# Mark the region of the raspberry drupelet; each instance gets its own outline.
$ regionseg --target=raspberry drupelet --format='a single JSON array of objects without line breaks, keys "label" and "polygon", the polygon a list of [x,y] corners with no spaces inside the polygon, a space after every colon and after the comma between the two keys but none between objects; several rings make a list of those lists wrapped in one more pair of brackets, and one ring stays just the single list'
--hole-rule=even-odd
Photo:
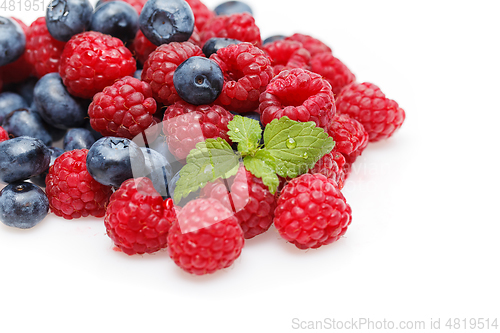
[{"label": "raspberry drupelet", "polygon": [[112,239],[114,243],[120,250],[129,255],[138,254],[151,253],[159,251],[167,246],[167,237],[170,229],[176,218],[176,212],[172,199],[169,198],[164,201],[160,195],[154,188],[153,184],[149,178],[138,178],[125,181],[120,187],[111,197],[107,208],[104,222],[108,236]]},{"label": "raspberry drupelet", "polygon": [[362,124],[368,134],[370,143],[389,138],[396,130],[401,127],[405,119],[405,113],[403,109],[399,107],[398,103],[386,97],[379,87],[371,83],[354,83],[345,87],[340,93],[337,99],[337,108],[340,113],[346,114],[355,119]]},{"label": "raspberry drupelet", "polygon": [[320,174],[305,174],[291,180],[283,189],[278,200],[274,221],[277,230],[284,239],[292,243],[299,249],[315,248],[332,243],[344,235],[351,220],[351,209],[334,181]]},{"label": "raspberry drupelet", "polygon": [[120,39],[94,31],[88,31],[73,36],[66,44],[63,51],[59,68],[59,73],[70,94],[83,98],[91,98],[97,93],[101,91],[107,86],[112,85],[116,80],[126,76],[132,76],[136,70],[136,63],[131,53],[124,45]]},{"label": "raspberry drupelet", "polygon": [[92,128],[100,133],[104,136],[114,136],[123,137],[131,139],[143,131],[150,127],[153,122],[153,116],[157,110],[156,102],[152,96],[152,90],[148,83],[139,80],[129,76],[127,76],[107,87],[101,92],[94,95],[93,100],[89,107],[88,111]]},{"label": "raspberry drupelet", "polygon": [[270,58],[260,49],[248,43],[232,44],[220,49],[209,58],[216,62],[222,70],[224,77],[224,83],[222,92],[215,103],[221,105],[230,111],[241,113],[253,111],[257,109],[259,105],[259,97],[273,77],[273,71]]},{"label": "raspberry drupelet", "polygon": [[103,185],[94,180],[87,170],[86,165],[87,149],[70,150],[64,153],[55,160],[46,177],[46,192],[52,212],[66,219],[71,219],[89,216],[102,217],[105,215],[105,207],[111,195],[112,191],[111,187]]},{"label": "raspberry drupelet", "polygon": [[284,70],[273,79],[266,88],[265,92],[261,93],[259,110],[262,122],[265,126],[273,120],[286,116],[292,120],[303,122],[313,121],[317,126],[327,130],[336,112],[333,94],[329,83],[318,74],[299,68],[288,70]]},{"label": "raspberry drupelet", "polygon": [[161,45],[152,52],[145,63],[141,76],[141,80],[150,84],[153,92],[153,96],[157,102],[167,106],[181,100],[175,89],[173,82],[173,78],[175,70],[179,65],[187,59],[194,56],[204,56],[200,47],[190,42],[173,42]]}]

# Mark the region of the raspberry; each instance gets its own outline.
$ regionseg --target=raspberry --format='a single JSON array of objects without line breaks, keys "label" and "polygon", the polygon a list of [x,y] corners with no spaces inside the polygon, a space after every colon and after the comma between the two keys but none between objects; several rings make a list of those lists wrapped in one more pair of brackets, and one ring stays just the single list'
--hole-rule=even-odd
[{"label": "raspberry", "polygon": [[358,148],[358,149],[347,155],[345,155],[345,158],[346,162],[343,167],[343,174],[344,180],[348,177],[352,169],[352,165],[356,160],[362,153],[367,146],[369,141],[368,137],[368,133],[365,132],[365,136],[363,140],[361,145]]},{"label": "raspberry", "polygon": [[163,123],[163,127],[169,149],[178,159],[185,159],[191,150],[195,148],[196,143],[204,141],[209,138],[214,138],[219,137],[232,144],[227,134],[228,130],[227,125],[233,119],[233,115],[222,107],[217,105],[210,106],[206,105],[196,106],[183,101],[179,101],[174,104],[169,106],[164,114]]},{"label": "raspberry", "polygon": [[[147,1],[148,0],[121,0],[119,1],[123,1],[131,5],[138,13],[140,15],[141,12],[144,5]],[[101,0],[101,3],[103,3],[111,1],[116,1],[114,0]]]},{"label": "raspberry", "polygon": [[339,59],[335,58],[330,52],[323,52],[316,55],[312,57],[311,62],[311,69],[312,71],[321,75],[331,84],[333,93],[336,95],[340,92],[342,88],[351,83],[355,81],[355,75],[348,69],[346,65],[342,63]]},{"label": "raspberry", "polygon": [[120,250],[129,255],[137,254],[152,253],[161,250],[167,246],[167,237],[170,229],[173,223],[176,219],[176,215],[173,202],[170,198],[164,201],[163,199],[154,188],[150,178],[144,178],[130,179],[124,182],[120,187],[111,197],[107,208],[104,222],[108,236],[112,239],[114,243]]},{"label": "raspberry", "polygon": [[306,69],[310,69],[310,65],[311,57],[309,52],[304,48],[300,42],[292,41],[279,40],[265,45],[262,47],[272,59],[272,64],[275,76],[278,74],[284,69],[301,68]]},{"label": "raspberry", "polygon": [[183,62],[187,59],[194,56],[203,56],[202,50],[197,46],[189,42],[173,42],[166,44],[160,45],[155,51],[151,53],[144,65],[141,77],[142,80],[150,84],[153,92],[153,96],[157,102],[167,105],[171,105],[180,99],[175,89],[173,82],[173,77],[175,69]]},{"label": "raspberry", "polygon": [[343,189],[345,177],[344,172],[344,165],[346,164],[346,160],[344,156],[339,152],[333,150],[333,151],[323,156],[308,173],[312,173],[310,174],[318,173],[323,175],[334,180],[338,186],[339,189]]},{"label": "raspberry", "polygon": [[230,190],[230,194],[228,194],[225,184],[220,183],[209,188],[205,194],[221,202],[224,206],[230,210],[236,209],[235,215],[243,231],[245,239],[249,239],[263,233],[268,230],[273,221],[276,204],[276,196],[270,193],[267,186],[263,183],[262,179],[256,177],[244,168],[246,167],[241,167],[235,177]]},{"label": "raspberry", "polygon": [[262,43],[260,32],[260,30],[256,24],[253,16],[248,13],[236,13],[238,14],[215,16],[210,20],[209,20],[200,32],[201,41],[203,45],[204,43],[211,38],[215,37],[236,39],[242,42],[248,42],[258,47],[260,47]]},{"label": "raspberry", "polygon": [[210,274],[218,270],[229,267],[240,256],[244,243],[243,233],[236,218],[218,200],[210,199],[198,199],[188,202],[182,209],[178,215],[178,219],[170,229],[168,237],[168,252],[170,256],[178,266],[188,273],[199,275]]},{"label": "raspberry", "polygon": [[1,142],[5,141],[9,139],[9,136],[6,130],[2,127],[0,127],[0,142]]},{"label": "raspberry", "polygon": [[59,73],[70,94],[83,98],[92,98],[94,95],[124,76],[132,76],[136,69],[136,63],[130,51],[125,47],[120,39],[94,31],[88,31],[73,36],[65,45],[61,58]]},{"label": "raspberry", "polygon": [[335,114],[335,107],[333,94],[329,83],[318,74],[299,68],[288,70],[284,70],[271,81],[264,92],[260,95],[260,110],[262,123],[266,125],[274,119],[278,119],[285,116],[293,120],[303,122],[314,121],[317,126],[326,130],[330,124]]},{"label": "raspberry", "polygon": [[[131,44],[129,48],[137,60],[140,64],[144,64],[148,58],[151,53],[156,50],[157,46],[150,42],[144,35],[141,30],[138,30],[135,38]],[[188,41],[194,44],[199,46],[200,40],[199,34],[195,28],[193,33]]]},{"label": "raspberry", "polygon": [[112,85],[107,87],[101,92],[94,95],[93,100],[89,107],[88,111],[92,128],[105,136],[114,136],[123,137],[131,139],[148,128],[153,122],[153,116],[157,110],[156,103],[152,96],[152,90],[148,83],[144,82],[132,77],[128,76],[117,81]]},{"label": "raspberry", "polygon": [[[21,82],[30,77],[33,71],[33,68],[31,64],[28,60],[25,51],[22,56],[12,63],[5,65],[0,67],[0,75],[3,78],[4,84],[13,83],[17,83]],[[12,17],[12,19],[18,23],[21,27],[26,36],[28,28],[21,20]]]},{"label": "raspberry", "polygon": [[186,0],[187,4],[188,3],[192,10],[195,18],[195,25],[197,29],[201,31],[205,25],[214,15],[213,11],[212,11],[204,4],[199,0]]},{"label": "raspberry", "polygon": [[367,140],[367,133],[363,126],[356,120],[345,114],[336,114],[334,117],[332,122],[328,129],[328,134],[332,137],[335,142],[335,150],[347,156],[348,155],[356,151],[361,145],[365,145]]},{"label": "raspberry", "polygon": [[284,39],[286,40],[297,41],[303,44],[303,47],[309,51],[312,57],[313,57],[317,54],[325,52],[329,52],[330,53],[332,52],[331,48],[319,40],[311,36],[298,33],[297,33]]},{"label": "raspberry", "polygon": [[25,55],[28,61],[34,69],[34,74],[39,78],[49,73],[58,72],[58,70],[62,53],[65,46],[65,42],[58,41],[51,36],[47,28],[45,17],[40,17],[30,25],[26,33],[26,42]]},{"label": "raspberry", "polygon": [[348,226],[351,222],[351,209],[334,181],[320,174],[305,174],[292,180],[284,187],[278,200],[274,221],[277,230],[284,239],[292,243],[299,249],[317,248],[331,243],[339,239],[346,231]]},{"label": "raspberry", "polygon": [[72,150],[64,153],[56,159],[50,168],[46,180],[46,193],[48,197],[51,210],[58,216],[61,216],[66,219],[71,219],[89,216],[102,217],[105,215],[105,206],[112,192],[111,187],[103,185],[94,180],[87,170],[86,165],[87,149],[81,149],[77,150]]},{"label": "raspberry", "polygon": [[260,49],[248,43],[232,44],[225,48],[219,49],[216,53],[211,55],[210,59],[216,62],[221,69],[224,75],[224,83],[222,92],[215,103],[222,105],[229,110],[241,113],[253,111],[259,107],[259,95],[263,92],[273,76],[273,72],[270,58]]},{"label": "raspberry", "polygon": [[337,107],[340,113],[347,114],[361,123],[367,132],[371,143],[388,138],[403,124],[405,117],[405,112],[394,100],[388,99],[377,85],[366,83],[354,83],[344,88],[339,95],[337,101]]}]

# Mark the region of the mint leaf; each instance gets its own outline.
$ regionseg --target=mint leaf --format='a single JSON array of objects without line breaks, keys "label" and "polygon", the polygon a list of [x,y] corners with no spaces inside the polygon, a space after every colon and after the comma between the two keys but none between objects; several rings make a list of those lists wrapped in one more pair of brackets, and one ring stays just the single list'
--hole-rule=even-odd
[{"label": "mint leaf", "polygon": [[214,139],[208,139],[204,142],[200,142],[196,144],[196,148],[191,150],[186,159],[187,164],[180,170],[180,178],[176,185],[174,200],[178,203],[183,197],[187,197],[191,193],[203,187],[209,182],[216,180],[218,178],[229,178],[237,173],[239,165],[239,156],[234,153],[230,145],[223,139],[218,138]]},{"label": "mint leaf", "polygon": [[256,177],[261,178],[263,182],[268,188],[271,193],[275,194],[279,184],[279,180],[276,174],[275,168],[275,164],[274,159],[269,152],[264,150],[260,150],[253,156],[246,156],[243,161],[246,169],[250,172]]},{"label": "mint leaf", "polygon": [[279,176],[294,178],[308,171],[323,156],[331,151],[335,144],[333,140],[322,128],[316,127],[315,122],[299,122],[291,120],[287,117],[274,120],[266,126],[264,133],[264,138],[265,148],[275,160],[276,164],[276,172]]},{"label": "mint leaf", "polygon": [[253,154],[258,148],[262,133],[262,130],[258,121],[249,118],[236,115],[233,120],[228,123],[228,134],[231,140],[238,143],[238,150],[243,154]]}]

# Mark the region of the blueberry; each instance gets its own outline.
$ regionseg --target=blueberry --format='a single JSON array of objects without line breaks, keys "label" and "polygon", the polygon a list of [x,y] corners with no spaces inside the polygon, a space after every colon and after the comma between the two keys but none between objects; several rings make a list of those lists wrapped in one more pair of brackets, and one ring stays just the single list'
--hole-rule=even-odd
[{"label": "blueberry", "polygon": [[64,137],[63,144],[64,151],[68,151],[78,149],[89,149],[96,141],[90,131],[84,128],[73,128],[68,131]]},{"label": "blueberry", "polygon": [[135,36],[139,28],[139,16],[136,10],[128,3],[121,1],[111,1],[103,4],[98,7],[93,14],[91,19],[90,30],[96,31],[116,37],[123,41],[125,43],[135,38]]},{"label": "blueberry", "polygon": [[188,40],[193,32],[195,22],[193,13],[187,2],[183,0],[148,0],[144,6],[139,17],[139,27],[147,39],[157,46],[172,42],[183,42]]},{"label": "blueberry", "polygon": [[211,54],[216,53],[219,49],[224,48],[230,45],[237,44],[241,43],[241,41],[235,39],[214,37],[207,40],[203,46],[202,50],[204,54],[207,58],[210,57]]},{"label": "blueberry", "polygon": [[35,86],[34,93],[34,97],[37,110],[46,122],[55,127],[62,129],[66,129],[83,126],[87,115],[87,101],[71,96],[66,89],[62,82],[60,75],[57,73],[49,73],[42,77]]},{"label": "blueberry", "polygon": [[246,12],[253,16],[253,13],[251,7],[245,3],[240,1],[229,1],[222,3],[215,7],[214,11],[216,15],[229,15]]},{"label": "blueberry", "polygon": [[184,164],[179,161],[170,151],[167,144],[166,139],[164,136],[160,135],[150,146],[150,148],[151,148],[159,153],[166,158],[170,165],[172,169],[172,174],[174,174],[180,170]]},{"label": "blueberry", "polygon": [[4,92],[0,94],[0,123],[4,121],[2,120],[10,113],[15,110],[28,107],[28,103],[24,100],[22,96],[12,92]]},{"label": "blueberry", "polygon": [[279,40],[283,40],[287,37],[283,35],[274,35],[265,39],[262,43],[263,45],[274,42]]},{"label": "blueberry", "polygon": [[84,126],[82,127],[86,129],[91,133],[95,140],[96,141],[103,137],[103,135],[92,128],[90,124],[90,121],[86,121]]},{"label": "blueberry", "polygon": [[0,142],[0,182],[9,183],[24,180],[37,175],[46,170],[50,162],[50,151],[41,140],[31,137],[24,136]]},{"label": "blueberry", "polygon": [[12,19],[0,16],[0,66],[6,65],[15,61],[24,53],[26,42],[26,38],[24,33],[20,25]]},{"label": "blueberry", "polygon": [[46,22],[47,28],[52,37],[58,40],[65,42],[69,40],[74,35],[86,31],[90,24],[93,10],[92,4],[87,0],[52,0],[49,5],[46,11]]},{"label": "blueberry", "polygon": [[137,69],[134,73],[133,77],[139,80],[141,80],[142,71],[140,68],[138,71]]},{"label": "blueberry", "polygon": [[158,152],[152,149],[144,147],[141,147],[145,160],[146,172],[145,170],[146,177],[150,178],[155,188],[161,196],[165,198],[170,197],[168,190],[168,181],[173,177],[172,168],[166,158]]},{"label": "blueberry", "polygon": [[187,102],[196,105],[202,105],[209,104],[215,101],[220,94],[222,90],[224,79],[222,71],[216,62],[203,57],[195,56],[188,59],[181,63],[174,72],[173,81],[175,89],[181,98]]},{"label": "blueberry", "polygon": [[52,138],[38,112],[33,112],[28,109],[18,109],[7,115],[3,120],[2,126],[7,132],[15,137],[27,136],[40,139],[45,145],[50,146],[52,143]]},{"label": "blueberry", "polygon": [[22,229],[32,228],[40,222],[47,216],[49,209],[49,201],[44,191],[34,184],[27,182],[17,182],[5,186],[0,193],[0,219],[5,225]]},{"label": "blueberry", "polygon": [[31,77],[19,83],[13,84],[8,90],[18,94],[25,100],[28,105],[31,105],[33,102],[33,95],[34,87],[37,81],[37,78]]},{"label": "blueberry", "polygon": [[116,137],[103,137],[97,141],[89,150],[86,163],[88,171],[96,181],[104,185],[113,186],[118,188],[125,180],[132,178],[136,178],[144,175],[145,161],[143,154],[139,146],[129,139]]},{"label": "blueberry", "polygon": [[[180,202],[176,202],[176,206],[177,205],[181,207],[185,206],[188,202],[196,199],[200,197],[200,193],[201,191],[199,188],[197,191],[193,192],[190,193],[187,197],[180,200]],[[170,180],[168,186],[171,197],[174,197],[176,188],[176,185],[180,178],[180,171],[178,171]]]},{"label": "blueberry", "polygon": [[49,166],[45,171],[40,174],[36,176],[31,177],[29,180],[33,183],[41,187],[45,187],[45,180],[49,170],[50,166],[52,166],[57,157],[61,156],[64,152],[64,150],[60,148],[56,147],[46,147],[49,149],[50,153],[50,159]]}]

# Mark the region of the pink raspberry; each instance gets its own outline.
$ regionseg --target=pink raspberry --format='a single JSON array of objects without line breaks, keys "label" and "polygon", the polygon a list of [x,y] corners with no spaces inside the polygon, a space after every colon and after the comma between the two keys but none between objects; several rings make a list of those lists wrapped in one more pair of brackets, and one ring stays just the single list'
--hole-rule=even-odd
[{"label": "pink raspberry", "polygon": [[304,48],[300,42],[283,40],[279,40],[262,46],[265,52],[271,57],[274,74],[277,75],[284,69],[300,68],[309,70],[310,68],[311,57],[309,52]]}]

